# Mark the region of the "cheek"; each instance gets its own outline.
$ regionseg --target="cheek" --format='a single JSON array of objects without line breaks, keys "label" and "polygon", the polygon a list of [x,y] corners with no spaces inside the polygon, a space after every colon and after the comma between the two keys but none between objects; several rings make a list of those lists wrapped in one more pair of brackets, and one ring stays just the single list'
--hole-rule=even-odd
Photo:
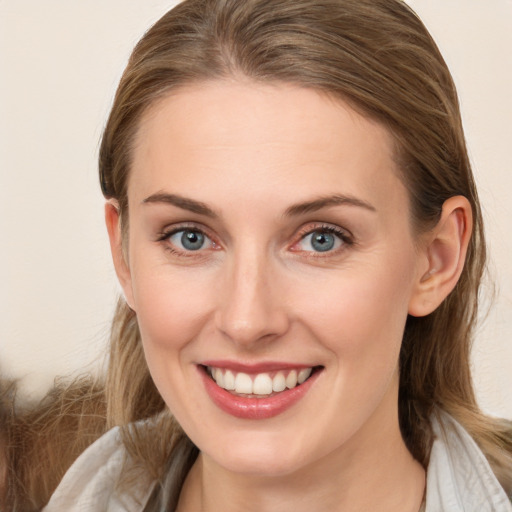
[{"label": "cheek", "polygon": [[[343,425],[343,437],[348,438],[358,430],[367,418],[371,417],[386,396],[392,396],[392,401],[396,400],[399,356],[408,307],[408,300],[411,288],[411,274],[407,268],[407,261],[401,260],[402,264],[366,266],[359,268],[347,269],[325,281],[322,286],[310,290],[309,299],[298,306],[302,311],[302,317],[314,339],[318,340],[330,353],[326,368],[334,399],[323,402],[323,407],[327,416],[331,418],[333,427],[325,430],[324,435],[339,441],[338,425]],[[297,296],[305,297],[304,291]]]},{"label": "cheek", "polygon": [[147,351],[154,350],[158,352],[179,350],[192,340],[202,328],[209,315],[212,305],[214,288],[211,284],[211,277],[204,272],[193,272],[182,270],[171,269],[164,265],[151,268],[137,268],[133,273],[133,281],[134,301],[142,337]]},{"label": "cheek", "polygon": [[[413,283],[414,267],[412,258],[391,254],[386,258],[378,258],[364,265],[347,268],[332,273],[329,278],[319,282],[314,288],[308,287],[308,293],[304,291],[295,295],[300,298],[309,297],[297,305],[315,336],[335,355],[339,364],[355,362],[366,365],[370,368],[378,368],[384,365],[389,369],[396,366],[404,330]],[[360,371],[357,365],[347,365],[347,371]]]},{"label": "cheek", "polygon": [[206,276],[195,276],[189,272],[177,272],[167,267],[156,267],[152,269],[138,269],[134,282],[134,295],[137,315],[146,361],[155,385],[169,407],[179,419],[184,429],[194,431],[194,422],[190,420],[190,411],[195,411],[192,416],[200,414],[201,406],[198,400],[197,390],[189,384],[195,380],[196,367],[194,361],[193,341],[197,339],[199,334],[203,329],[210,315],[212,300],[211,288],[205,284],[209,281]]}]

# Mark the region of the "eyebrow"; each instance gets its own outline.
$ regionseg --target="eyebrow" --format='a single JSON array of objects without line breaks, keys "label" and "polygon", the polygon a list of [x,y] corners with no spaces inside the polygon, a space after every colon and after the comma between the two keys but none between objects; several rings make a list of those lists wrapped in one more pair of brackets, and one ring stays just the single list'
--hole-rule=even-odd
[{"label": "eyebrow", "polygon": [[213,218],[217,218],[218,216],[212,209],[202,202],[174,194],[170,194],[162,192],[158,192],[148,197],[141,202],[144,204],[151,204],[160,203],[169,204],[191,212]]},{"label": "eyebrow", "polygon": [[[322,197],[309,201],[298,203],[287,208],[284,215],[287,217],[292,217],[314,212],[332,206],[346,205],[359,207],[376,213],[376,207],[365,201],[352,196],[344,195],[331,195],[333,196]],[[161,192],[158,192],[146,198],[141,202],[144,204],[151,204],[160,203],[169,204],[194,213],[212,218],[218,218],[217,213],[203,202],[198,201],[178,195]]]},{"label": "eyebrow", "polygon": [[331,195],[333,196],[322,197],[309,201],[290,206],[285,212],[285,216],[297,216],[318,211],[324,208],[341,205],[348,205],[363,208],[372,212],[376,212],[377,211],[375,207],[369,203],[358,198],[348,195]]}]

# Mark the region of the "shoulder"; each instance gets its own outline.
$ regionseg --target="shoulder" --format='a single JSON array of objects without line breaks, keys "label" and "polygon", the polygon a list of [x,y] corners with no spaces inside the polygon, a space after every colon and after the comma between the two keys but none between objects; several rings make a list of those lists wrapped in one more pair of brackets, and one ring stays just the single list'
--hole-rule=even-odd
[{"label": "shoulder", "polygon": [[441,412],[438,418],[433,417],[432,424],[435,437],[427,473],[426,511],[449,510],[453,512],[512,512],[512,506],[505,492],[496,478],[487,460],[475,442],[462,426],[447,413]]},{"label": "shoulder", "polygon": [[130,495],[121,492],[116,488],[122,473],[129,467],[133,468],[133,463],[129,457],[121,439],[120,430],[116,427],[105,434],[83,452],[68,470],[43,512],[96,512],[100,511],[119,512],[141,512],[151,490],[151,483],[145,478],[141,478],[138,487],[131,488]]}]

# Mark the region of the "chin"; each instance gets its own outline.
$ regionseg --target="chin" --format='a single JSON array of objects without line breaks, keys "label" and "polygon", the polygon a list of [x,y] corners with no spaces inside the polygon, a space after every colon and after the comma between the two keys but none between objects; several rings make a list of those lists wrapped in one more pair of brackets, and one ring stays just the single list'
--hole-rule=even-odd
[{"label": "chin", "polygon": [[294,460],[288,457],[277,457],[275,453],[269,454],[264,453],[255,446],[254,449],[248,453],[247,451],[223,454],[221,459],[217,459],[215,462],[228,471],[232,473],[248,476],[266,478],[287,476],[294,473],[299,470],[302,466],[303,461]]},{"label": "chin", "polygon": [[211,449],[205,448],[202,452],[216,464],[230,472],[248,476],[261,477],[282,477],[295,473],[313,462],[319,456],[319,451],[312,446],[288,435],[284,436],[276,434],[258,432],[245,435],[233,434],[229,436],[230,441],[225,443],[219,439]]}]

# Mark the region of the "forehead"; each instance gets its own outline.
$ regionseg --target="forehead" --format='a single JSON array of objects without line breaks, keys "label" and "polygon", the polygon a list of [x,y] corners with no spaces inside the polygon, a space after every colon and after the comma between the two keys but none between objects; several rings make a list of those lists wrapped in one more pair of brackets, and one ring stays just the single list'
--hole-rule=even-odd
[{"label": "forehead", "polygon": [[379,124],[360,115],[342,101],[316,91],[288,84],[262,84],[234,80],[209,82],[178,89],[155,103],[146,113],[141,120],[134,147],[133,164],[129,181],[129,195],[138,199],[167,188],[206,198],[208,192],[222,192],[225,198],[251,193],[252,198],[261,193],[268,201],[270,196],[282,197],[284,189],[290,194],[324,195],[334,191],[359,195],[376,195],[385,200],[386,190],[401,187],[394,158],[394,144],[391,134]]}]

